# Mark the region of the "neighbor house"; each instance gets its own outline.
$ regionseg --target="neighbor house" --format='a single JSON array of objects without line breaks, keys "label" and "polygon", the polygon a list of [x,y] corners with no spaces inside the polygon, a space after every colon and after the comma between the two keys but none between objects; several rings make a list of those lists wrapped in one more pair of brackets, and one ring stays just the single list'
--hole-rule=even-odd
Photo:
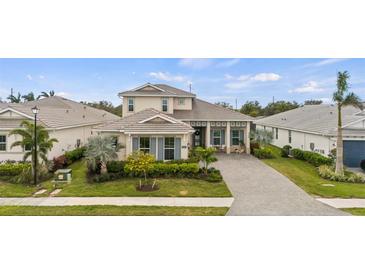
[{"label": "neighbor house", "polygon": [[187,159],[189,149],[200,146],[205,147],[215,146],[219,151],[228,153],[235,152],[250,152],[250,125],[252,118],[235,111],[218,106],[196,98],[195,94],[168,85],[147,83],[134,89],[118,93],[123,100],[123,117],[117,121],[106,123],[93,129],[101,134],[114,136],[116,141],[124,147],[119,151],[119,158],[123,159],[134,151],[139,150],[153,154],[157,160]]},{"label": "neighbor house", "polygon": [[40,100],[22,103],[0,103],[0,161],[7,160],[22,160],[26,148],[17,147],[11,148],[12,143],[19,140],[22,136],[14,135],[9,136],[10,131],[20,127],[20,123],[24,120],[34,121],[34,117],[31,108],[37,105],[40,110],[38,116],[37,122],[48,130],[51,138],[56,138],[58,141],[48,155],[49,159],[59,156],[70,150],[84,145],[89,137],[93,135],[92,128],[95,126],[110,121],[114,121],[120,117],[104,111],[97,109],[57,96],[52,97],[46,98]]},{"label": "neighbor house", "polygon": [[[310,151],[314,151],[327,156],[336,148],[337,126],[338,113],[336,105],[321,105],[306,105],[301,107],[254,121],[257,129],[264,129],[273,132],[273,144],[280,147],[287,145],[292,147]],[[365,112],[351,106],[343,107],[342,113],[344,149],[344,164],[350,167],[359,167],[361,159],[365,159]]]}]

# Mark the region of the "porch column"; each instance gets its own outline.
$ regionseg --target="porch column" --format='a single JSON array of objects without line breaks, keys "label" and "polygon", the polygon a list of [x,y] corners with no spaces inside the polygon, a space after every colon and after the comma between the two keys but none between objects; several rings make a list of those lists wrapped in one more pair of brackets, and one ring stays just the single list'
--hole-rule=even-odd
[{"label": "porch column", "polygon": [[245,132],[246,132],[245,136],[245,140],[246,152],[248,154],[250,154],[250,126],[251,122],[249,121],[247,121],[246,124],[246,128]]},{"label": "porch column", "polygon": [[231,149],[230,148],[231,139],[230,132],[230,123],[231,122],[227,121],[226,132],[226,153],[229,154],[230,154]]},{"label": "porch column", "polygon": [[206,147],[210,147],[211,146],[210,141],[210,133],[211,129],[210,127],[210,123],[211,122],[207,121],[206,131],[205,138],[205,145]]}]

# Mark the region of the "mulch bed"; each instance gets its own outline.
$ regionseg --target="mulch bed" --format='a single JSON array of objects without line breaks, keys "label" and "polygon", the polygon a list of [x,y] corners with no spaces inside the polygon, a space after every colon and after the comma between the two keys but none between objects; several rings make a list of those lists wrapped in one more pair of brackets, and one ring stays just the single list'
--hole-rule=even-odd
[{"label": "mulch bed", "polygon": [[151,192],[154,191],[159,190],[159,187],[156,183],[154,186],[151,184],[145,184],[141,185],[137,185],[136,188],[137,191],[147,192]]}]

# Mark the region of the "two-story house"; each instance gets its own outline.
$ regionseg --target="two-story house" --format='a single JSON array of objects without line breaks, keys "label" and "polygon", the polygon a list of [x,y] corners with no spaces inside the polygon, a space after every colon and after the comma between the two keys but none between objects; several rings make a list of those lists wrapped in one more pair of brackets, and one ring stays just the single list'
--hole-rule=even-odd
[{"label": "two-story house", "polygon": [[206,147],[213,146],[222,151],[229,153],[237,151],[250,153],[250,124],[253,119],[248,116],[232,110],[206,102],[197,98],[195,94],[163,84],[152,84],[148,83],[137,88],[119,93],[119,95],[123,100],[123,118],[94,128],[100,134],[107,134],[117,137],[117,141],[124,147],[119,153],[120,160],[136,150],[141,150],[152,154],[159,160],[186,159],[190,148],[201,146]]}]

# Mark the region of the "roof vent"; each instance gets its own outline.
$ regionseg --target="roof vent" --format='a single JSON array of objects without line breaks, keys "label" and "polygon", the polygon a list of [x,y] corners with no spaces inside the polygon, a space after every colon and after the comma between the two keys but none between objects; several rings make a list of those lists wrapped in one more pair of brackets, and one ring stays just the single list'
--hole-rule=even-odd
[{"label": "roof vent", "polygon": [[67,108],[66,113],[69,113],[69,110]]}]

